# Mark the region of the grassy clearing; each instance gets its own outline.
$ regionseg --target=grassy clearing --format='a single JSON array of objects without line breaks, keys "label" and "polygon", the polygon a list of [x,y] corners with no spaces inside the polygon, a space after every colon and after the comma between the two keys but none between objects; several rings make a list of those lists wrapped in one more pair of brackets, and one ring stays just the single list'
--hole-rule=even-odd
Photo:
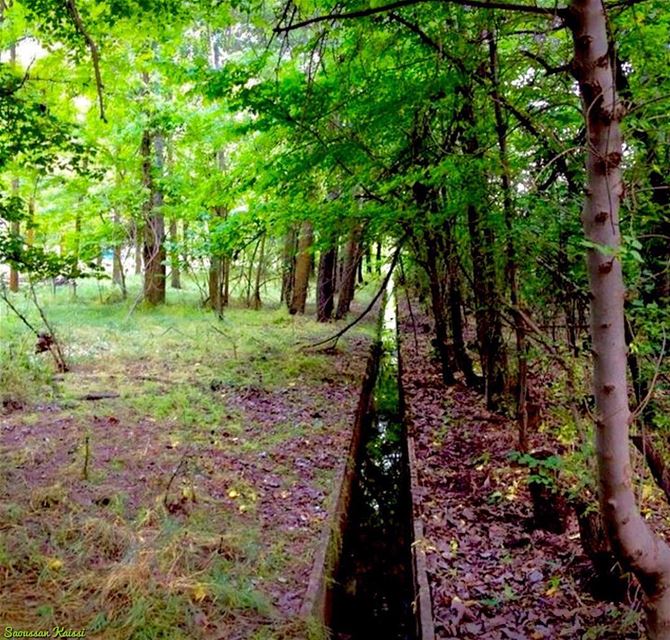
[{"label": "grassy clearing", "polygon": [[[78,287],[76,300],[68,290],[39,292],[48,314],[63,342],[73,372],[54,376],[47,356],[32,354],[32,338],[15,318],[1,314],[4,416],[0,418],[0,593],[0,623],[22,629],[61,626],[89,629],[89,636],[108,638],[212,638],[267,639],[319,638],[318,625],[295,621],[319,533],[325,522],[333,475],[346,452],[347,437],[367,350],[362,334],[375,331],[372,323],[341,343],[338,355],[302,351],[296,346],[324,337],[334,329],[305,318],[290,317],[283,308],[254,311],[238,308],[227,310],[223,321],[197,306],[197,290],[170,291],[171,303],[164,308],[131,310],[132,302],[120,302],[91,282]],[[111,396],[90,401],[89,394]],[[25,312],[35,315],[25,300]]]}]

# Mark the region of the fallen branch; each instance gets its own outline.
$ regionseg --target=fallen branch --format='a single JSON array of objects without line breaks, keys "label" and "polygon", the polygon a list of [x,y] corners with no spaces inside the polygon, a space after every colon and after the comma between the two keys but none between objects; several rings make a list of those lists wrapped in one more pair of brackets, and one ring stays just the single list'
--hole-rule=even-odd
[{"label": "fallen branch", "polygon": [[32,280],[30,282],[30,288],[34,303],[38,310],[41,318],[49,333],[37,329],[17,307],[13,303],[8,295],[5,280],[0,278],[0,296],[7,306],[36,337],[39,351],[48,351],[54,359],[57,369],[61,374],[70,371],[54,333],[42,309],[37,300]]},{"label": "fallen branch", "polygon": [[86,394],[79,397],[78,399],[84,401],[94,401],[104,399],[110,399],[119,398],[120,394],[116,392],[94,392],[92,393]]},{"label": "fallen branch", "polygon": [[304,346],[305,349],[311,349],[333,341],[335,342],[329,348],[335,348],[339,339],[359,322],[368,314],[385,291],[392,274],[399,258],[402,246],[405,238],[403,238],[398,245],[394,254],[387,273],[380,288],[369,304],[361,314],[339,331],[333,335],[325,339],[309,345]]}]

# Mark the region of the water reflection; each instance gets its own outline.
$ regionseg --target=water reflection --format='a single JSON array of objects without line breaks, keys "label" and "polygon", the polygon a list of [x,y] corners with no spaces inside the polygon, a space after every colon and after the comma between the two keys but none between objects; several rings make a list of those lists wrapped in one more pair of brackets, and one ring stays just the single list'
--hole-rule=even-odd
[{"label": "water reflection", "polygon": [[380,334],[383,350],[371,408],[363,426],[362,441],[346,530],[344,536],[340,566],[333,588],[333,613],[331,624],[334,636],[338,640],[415,640],[416,634],[412,603],[414,598],[411,559],[411,509],[405,435],[400,406],[395,301],[391,294],[386,302]]}]

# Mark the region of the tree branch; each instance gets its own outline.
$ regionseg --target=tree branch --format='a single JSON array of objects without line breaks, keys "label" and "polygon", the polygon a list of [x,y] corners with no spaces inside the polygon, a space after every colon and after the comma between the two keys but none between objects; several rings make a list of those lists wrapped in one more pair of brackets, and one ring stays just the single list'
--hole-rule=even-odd
[{"label": "tree branch", "polygon": [[526,57],[540,64],[545,71],[545,75],[548,76],[568,71],[572,68],[569,63],[557,66],[553,66],[540,56],[527,50],[522,50],[521,53]]},{"label": "tree branch", "polygon": [[367,315],[374,306],[385,290],[399,258],[400,254],[405,238],[402,238],[399,243],[394,254],[387,273],[377,293],[362,313],[342,329],[333,335],[317,342],[303,347],[310,349],[334,341],[334,343],[331,348],[335,347],[340,337],[341,337]]},{"label": "tree branch", "polygon": [[[337,13],[333,12],[283,26],[274,27],[274,33],[284,33],[318,23],[330,21],[351,19],[370,16],[388,12],[405,7],[411,6],[434,1],[432,0],[399,0],[385,5],[347,12]],[[530,5],[511,3],[500,1],[472,0],[442,0],[444,3],[474,8],[493,9],[526,13],[548,17],[565,16],[567,12],[567,8],[546,8]]]},{"label": "tree branch", "polygon": [[100,60],[98,48],[95,42],[85,27],[74,0],[66,0],[65,3],[68,11],[75,25],[77,30],[84,39],[89,49],[93,64],[101,120],[106,123],[107,122],[104,109],[103,90],[102,76],[100,70]]}]

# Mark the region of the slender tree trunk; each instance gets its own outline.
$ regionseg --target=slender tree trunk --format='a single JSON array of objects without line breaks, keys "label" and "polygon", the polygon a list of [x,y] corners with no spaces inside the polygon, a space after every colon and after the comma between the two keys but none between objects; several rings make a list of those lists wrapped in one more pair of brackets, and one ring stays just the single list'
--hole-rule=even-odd
[{"label": "slender tree trunk", "polygon": [[256,274],[252,307],[257,310],[261,308],[262,302],[260,293],[261,285],[261,280],[264,268],[266,236],[265,232],[261,238]]},{"label": "slender tree trunk", "polygon": [[223,289],[221,299],[221,303],[223,307],[228,306],[230,298],[230,274],[231,268],[232,258],[224,257],[222,260],[223,282]]},{"label": "slender tree trunk", "polygon": [[[12,265],[10,265],[9,282],[9,288],[11,292],[19,292],[19,274],[16,268]],[[14,236],[19,236],[20,232],[20,225],[19,221],[13,221],[10,225],[10,233]],[[12,43],[10,47],[10,64],[14,65],[16,62],[16,44]],[[19,185],[19,180],[15,178],[12,182],[12,190],[14,195],[18,197]],[[4,14],[0,20],[4,19]]]},{"label": "slender tree trunk", "polygon": [[[112,282],[120,287],[122,295],[122,299],[126,300],[127,294],[126,280],[122,257],[122,251],[123,247],[121,242],[117,241],[114,245],[113,251]],[[113,221],[116,228],[120,227],[120,216],[118,210],[114,209]]]},{"label": "slender tree trunk", "polygon": [[[113,247],[112,280],[113,284],[117,285],[121,285],[122,279],[122,272],[123,268],[122,261],[122,244],[116,240]],[[115,231],[119,229],[120,225],[120,216],[118,210],[113,210],[113,222],[115,229]]]},{"label": "slender tree trunk", "polygon": [[133,226],[132,228],[133,232],[134,254],[134,271],[135,275],[141,275],[143,270],[143,232],[137,222],[138,221],[133,221]]},{"label": "slender tree trunk", "polygon": [[297,313],[304,314],[307,296],[308,284],[312,258],[311,249],[313,242],[313,228],[311,222],[303,221],[301,228],[295,270],[295,283],[291,300],[289,311],[292,315]]},{"label": "slender tree trunk", "polygon": [[506,272],[512,308],[516,341],[517,369],[516,398],[516,414],[518,429],[518,445],[520,451],[525,452],[528,448],[528,433],[527,388],[528,384],[527,375],[528,368],[525,324],[519,307],[520,303],[517,279],[517,262],[513,231],[514,204],[512,198],[511,179],[507,151],[507,124],[502,113],[498,74],[498,59],[496,33],[491,31],[488,35],[491,75],[493,89],[491,94],[494,110],[501,168],[501,186],[503,197],[503,206],[507,237],[507,257]]},{"label": "slender tree trunk", "polygon": [[444,224],[446,252],[446,266],[447,300],[451,325],[451,332],[454,348],[454,356],[459,369],[464,375],[467,385],[481,391],[482,387],[482,379],[475,373],[472,360],[467,350],[464,334],[463,309],[463,300],[461,286],[461,274],[453,228],[454,223],[451,219]]},{"label": "slender tree trunk", "polygon": [[162,194],[156,186],[153,174],[155,169],[158,174],[162,173],[164,157],[164,138],[158,134],[153,136],[146,130],[142,137],[141,153],[143,160],[143,181],[149,195],[145,210],[144,241],[143,253],[144,269],[144,299],[147,304],[152,305],[164,304],[166,297],[166,270],[165,263],[166,255],[164,242],[165,236],[164,218],[161,210],[163,202]]},{"label": "slender tree trunk", "polygon": [[[9,282],[9,288],[11,292],[19,292],[19,272],[14,266],[10,265]],[[10,225],[10,231],[12,236],[18,237],[20,234],[20,221],[12,221]],[[19,180],[15,178],[12,182],[12,190],[14,195],[18,197],[19,185]],[[10,59],[13,64],[15,61],[16,55],[15,46],[12,45]]]},{"label": "slender tree trunk", "polygon": [[[632,470],[629,446],[629,425],[631,417],[628,399],[624,306],[625,290],[619,253],[620,245],[619,210],[623,187],[620,165],[623,153],[620,124],[624,109],[617,96],[611,57],[613,49],[609,40],[607,18],[601,0],[572,0],[567,22],[573,33],[575,57],[572,68],[579,83],[588,134],[586,197],[582,217],[584,232],[592,247],[588,252],[587,260],[591,297],[591,330],[593,357],[593,380],[596,405],[596,447],[601,512],[615,552],[624,565],[634,571],[645,593],[648,629],[651,640],[670,640],[670,547],[652,531],[638,509],[632,484]],[[594,247],[605,247],[604,252]]]},{"label": "slender tree trunk", "polygon": [[284,241],[284,245],[282,259],[282,286],[280,298],[280,302],[285,302],[289,308],[290,306],[293,294],[295,279],[296,254],[297,246],[297,234],[295,228],[291,228],[286,234]]},{"label": "slender tree trunk", "polygon": [[471,157],[475,165],[472,169],[473,175],[470,186],[472,194],[478,201],[471,201],[467,207],[467,216],[470,241],[472,265],[475,272],[473,291],[475,299],[475,315],[481,364],[484,377],[486,402],[489,409],[497,409],[506,390],[507,365],[500,310],[500,293],[498,289],[496,269],[493,255],[494,243],[492,232],[481,211],[481,207],[485,205],[486,185],[478,164],[481,160],[482,152],[474,129],[475,115],[471,86],[463,86],[460,91],[464,99],[464,106],[461,113],[467,124],[463,136],[464,151]]},{"label": "slender tree trunk", "polygon": [[334,282],[335,270],[337,262],[337,242],[333,246],[321,252],[319,263],[317,290],[317,321],[322,322],[328,322],[331,318],[334,306],[334,295],[335,291]]},{"label": "slender tree trunk", "polygon": [[428,237],[425,243],[427,248],[426,255],[426,264],[431,296],[431,305],[435,327],[435,344],[440,360],[443,380],[446,385],[453,385],[456,381],[454,374],[455,365],[448,343],[449,342],[447,316],[444,302],[443,279],[439,272],[436,253],[431,246],[433,244]]},{"label": "slender tree trunk", "polygon": [[253,269],[255,262],[256,255],[260,247],[261,239],[259,239],[254,246],[253,252],[250,258],[248,268],[246,275],[247,286],[245,298],[245,303],[248,308],[252,306],[251,296],[252,292],[252,279]]},{"label": "slender tree trunk", "polygon": [[30,247],[32,247],[34,243],[34,231],[33,224],[35,217],[35,208],[36,204],[34,195],[31,195],[29,202],[29,214],[27,227],[26,232],[26,244]]},{"label": "slender tree trunk", "polygon": [[175,289],[181,289],[181,274],[179,256],[179,252],[177,248],[179,239],[178,236],[178,224],[176,218],[172,217],[169,223],[169,229],[170,239],[173,245],[170,256],[171,278],[171,287]]},{"label": "slender tree trunk", "polygon": [[189,232],[189,223],[187,219],[182,222],[182,246],[181,258],[182,264],[185,268],[188,273],[190,262],[190,255]]},{"label": "slender tree trunk", "polygon": [[360,227],[356,226],[351,230],[347,244],[346,253],[342,268],[337,305],[335,316],[336,319],[344,318],[349,311],[352,300],[353,301],[356,282],[357,268],[360,255],[360,241],[361,231]]},{"label": "slender tree trunk", "polygon": [[[224,257],[219,251],[215,249],[210,257],[208,280],[209,304],[210,308],[216,312],[220,318],[223,314],[223,309],[227,304],[227,293],[224,297],[224,290],[225,270],[226,262]],[[211,236],[215,232],[216,228],[225,220],[227,213],[223,207],[219,206],[214,208],[214,215],[210,225],[209,231]]]}]

